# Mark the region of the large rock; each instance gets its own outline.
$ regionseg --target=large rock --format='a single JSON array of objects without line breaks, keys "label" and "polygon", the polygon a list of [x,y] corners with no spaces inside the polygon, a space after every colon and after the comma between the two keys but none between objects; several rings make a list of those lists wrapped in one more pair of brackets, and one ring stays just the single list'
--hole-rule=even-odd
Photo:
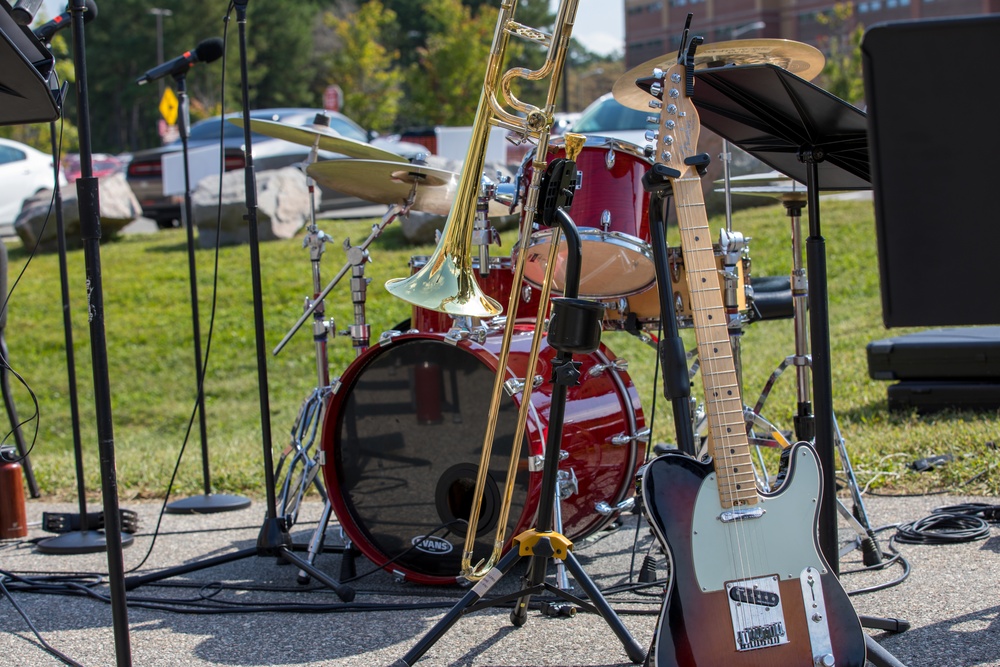
[{"label": "large rock", "polygon": [[[235,245],[249,242],[249,227],[246,219],[245,174],[242,170],[223,173],[221,200],[219,193],[219,176],[210,176],[201,180],[192,195],[193,215],[198,231],[198,245],[203,248],[215,247],[217,241],[222,245]],[[293,166],[276,170],[263,171],[256,174],[258,239],[262,241],[291,238],[305,225],[310,214],[308,189],[305,175]],[[320,194],[317,188],[314,202],[319,205]]]},{"label": "large rock", "polygon": [[[446,216],[413,210],[407,217],[401,219],[402,232],[408,241],[414,244],[430,244],[435,242],[435,232],[442,230],[446,221]],[[463,162],[459,160],[451,160],[433,155],[427,157],[427,166],[460,174]],[[491,181],[498,182],[498,171],[501,177],[508,178],[513,184],[515,176],[508,166],[496,163],[485,165],[483,172]],[[491,223],[497,230],[503,230],[515,227],[519,224],[520,215],[515,215],[492,218]]]},{"label": "large rock", "polygon": [[[100,211],[101,240],[116,238],[124,227],[142,215],[141,207],[122,172],[102,177],[98,180]],[[31,248],[38,244],[38,249],[43,252],[55,251],[58,247],[56,218],[54,212],[50,216],[51,191],[43,191],[26,200],[14,224],[15,230],[26,248]],[[82,248],[80,216],[75,185],[60,189],[63,199],[62,212],[67,248]]]}]

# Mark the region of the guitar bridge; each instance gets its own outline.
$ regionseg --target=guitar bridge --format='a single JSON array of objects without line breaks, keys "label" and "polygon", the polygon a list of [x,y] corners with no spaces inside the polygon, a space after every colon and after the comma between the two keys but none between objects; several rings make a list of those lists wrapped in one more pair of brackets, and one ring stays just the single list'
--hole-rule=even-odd
[{"label": "guitar bridge", "polygon": [[747,651],[789,643],[779,588],[779,577],[775,575],[766,577],[739,580],[725,583],[733,627],[735,644],[738,651]]}]

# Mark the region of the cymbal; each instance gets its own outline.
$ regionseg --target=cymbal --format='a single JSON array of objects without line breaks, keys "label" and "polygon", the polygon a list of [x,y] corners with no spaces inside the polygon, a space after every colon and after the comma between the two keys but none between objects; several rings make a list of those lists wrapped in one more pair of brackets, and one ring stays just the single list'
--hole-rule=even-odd
[{"label": "cymbal", "polygon": [[[306,171],[322,186],[376,203],[402,205],[416,186],[412,209],[440,215],[447,215],[450,211],[457,193],[459,174],[453,172],[415,164],[353,159],[322,161],[309,166]],[[489,217],[501,217],[512,215],[509,205],[491,199],[488,211]]]},{"label": "cymbal", "polygon": [[[826,60],[821,51],[808,44],[786,39],[748,39],[727,41],[704,45],[695,50],[694,65],[696,70],[725,66],[769,63],[783,68],[809,82],[822,71]],[[676,53],[657,57],[629,70],[618,79],[612,89],[613,97],[624,106],[641,111],[648,111],[652,96],[634,84],[636,80],[652,76],[654,68],[667,69],[677,62]]]},{"label": "cymbal", "polygon": [[[319,141],[318,145],[320,149],[356,158],[378,160],[401,163],[409,162],[405,157],[341,135],[329,126],[315,123],[303,126],[296,126],[268,120],[250,118],[250,130],[263,135],[311,147]],[[241,128],[243,118],[233,117],[228,120]]]},{"label": "cymbal", "polygon": [[414,164],[360,159],[324,160],[309,166],[306,171],[322,186],[380,204],[403,204],[416,184],[415,198],[411,209],[442,215],[449,214],[459,180],[457,173]]},{"label": "cymbal", "polygon": [[[764,173],[754,173],[730,178],[730,182],[731,190],[738,187],[745,188],[781,186],[787,186],[793,189],[798,189],[805,190],[805,186],[778,171],[772,171]],[[714,181],[714,185],[724,189],[725,183],[725,179],[719,179]]]}]

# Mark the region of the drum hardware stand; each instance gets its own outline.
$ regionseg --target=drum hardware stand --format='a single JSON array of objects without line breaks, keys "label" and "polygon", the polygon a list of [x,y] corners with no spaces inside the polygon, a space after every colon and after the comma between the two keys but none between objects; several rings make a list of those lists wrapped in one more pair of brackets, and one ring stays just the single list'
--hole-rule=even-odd
[{"label": "drum hardware stand", "polygon": [[[371,326],[367,323],[365,310],[367,281],[364,275],[364,266],[370,259],[367,249],[400,214],[405,215],[414,201],[417,185],[414,184],[409,197],[402,207],[392,205],[361,246],[351,246],[348,238],[343,245],[349,259],[326,287],[321,290],[320,260],[330,237],[316,226],[314,209],[308,234],[303,241],[303,247],[309,248],[315,297],[306,300],[304,313],[273,351],[275,357],[311,315],[313,319],[313,335],[316,346],[317,386],[303,404],[292,428],[292,439],[279,460],[278,471],[288,459],[288,468],[278,501],[281,516],[289,529],[295,522],[301,500],[310,485],[315,485],[324,503],[318,523],[308,544],[305,561],[311,565],[323,547],[324,538],[333,510],[328,494],[318,475],[323,455],[322,450],[310,451],[321,424],[323,412],[332,391],[330,383],[327,347],[328,334],[336,325],[325,320],[325,298],[346,274],[349,268],[352,272],[351,289],[355,321],[345,333],[351,336],[357,357],[369,348]],[[342,546],[342,578],[348,578],[353,551],[350,543]],[[301,568],[296,579],[305,585],[309,580],[309,572]],[[296,481],[296,469],[300,464],[303,468]],[[314,187],[314,180],[309,176],[310,189]],[[314,202],[311,189],[309,198]],[[305,433],[309,439],[303,443]]]},{"label": "drum hardware stand", "polygon": [[[795,353],[786,358],[770,376],[760,397],[748,416],[758,416],[775,382],[790,364],[796,368],[797,411],[793,418],[795,436],[798,441],[811,441],[815,436],[815,426],[810,397],[810,369],[813,361],[809,354],[807,313],[808,281],[802,262],[801,214],[805,204],[805,192],[793,192],[778,195],[791,221],[793,264],[790,280],[793,302],[793,319],[795,334]],[[837,497],[837,510],[858,534],[858,538],[863,554],[863,561],[866,566],[875,566],[882,562],[882,556],[867,514],[835,414],[833,418],[834,441],[848,484],[854,506],[853,513],[847,510],[843,502]],[[787,460],[783,455],[777,484],[781,483]],[[784,443],[787,452],[788,443]]]},{"label": "drum hardware stand", "polygon": [[236,495],[212,493],[205,408],[204,389],[205,369],[202,362],[200,323],[193,228],[194,224],[189,158],[188,133],[190,122],[189,101],[186,89],[186,71],[173,75],[177,86],[179,109],[179,133],[181,141],[184,179],[184,223],[186,235],[193,331],[194,359],[196,375],[198,423],[201,447],[203,494],[176,501],[167,505],[164,511],[176,514],[200,514],[239,510],[250,506],[251,502],[248,498]]},{"label": "drum hardware stand", "polygon": [[[516,605],[510,616],[512,624],[519,627],[525,624],[531,595],[545,590],[571,603],[600,614],[622,643],[630,659],[637,664],[645,659],[646,653],[631,635],[571,551],[572,544],[565,536],[552,530],[555,503],[541,502],[534,528],[514,537],[514,547],[479,581],[462,598],[404,657],[394,663],[394,667],[411,666],[466,613],[515,600]],[[540,497],[557,499],[558,467],[567,387],[578,383],[580,363],[572,360],[573,353],[589,353],[599,348],[603,303],[577,299],[582,258],[581,241],[573,221],[560,206],[554,212],[566,237],[568,247],[564,297],[554,299],[548,337],[549,343],[559,352],[553,362],[550,422],[545,449]],[[523,558],[531,558],[524,588],[516,593],[499,597],[486,603],[480,603],[481,598]],[[561,559],[590,599],[589,603],[545,581],[548,561],[553,558]]]},{"label": "drum hardware stand", "polygon": [[[174,575],[197,570],[255,555],[277,557],[304,570],[333,591],[345,602],[353,601],[355,594],[353,588],[342,584],[293,553],[293,544],[283,517],[277,516],[277,511],[268,390],[261,271],[255,178],[250,125],[248,121],[243,124],[246,149],[245,183],[254,311],[254,322],[258,377],[267,510],[255,547],[151,574],[129,578],[125,586],[130,589],[147,582],[160,580]],[[249,96],[246,30],[248,0],[234,0],[239,32],[242,107],[246,118],[250,109]]]}]

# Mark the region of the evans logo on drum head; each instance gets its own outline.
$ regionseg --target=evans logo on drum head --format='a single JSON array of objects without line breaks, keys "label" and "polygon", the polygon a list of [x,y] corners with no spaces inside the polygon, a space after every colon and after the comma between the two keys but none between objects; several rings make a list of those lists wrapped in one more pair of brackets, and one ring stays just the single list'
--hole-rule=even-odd
[{"label": "evans logo on drum head", "polygon": [[412,538],[411,542],[416,549],[423,552],[434,555],[442,555],[450,553],[453,549],[453,544],[444,539],[433,536],[417,536]]}]

